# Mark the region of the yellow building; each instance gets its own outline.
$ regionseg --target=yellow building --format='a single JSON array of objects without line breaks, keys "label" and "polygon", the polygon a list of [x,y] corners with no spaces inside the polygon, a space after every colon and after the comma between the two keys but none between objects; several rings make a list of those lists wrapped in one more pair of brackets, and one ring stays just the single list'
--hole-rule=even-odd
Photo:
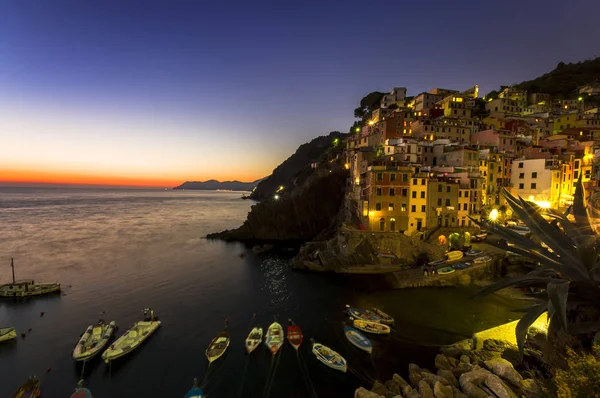
[{"label": "yellow building", "polygon": [[577,122],[579,118],[579,113],[575,112],[566,114],[559,116],[554,119],[553,134],[559,134],[566,129],[573,127],[576,127]]},{"label": "yellow building", "polygon": [[406,234],[410,236],[417,231],[421,231],[427,227],[427,197],[429,173],[416,173],[410,180],[410,194],[408,226]]}]

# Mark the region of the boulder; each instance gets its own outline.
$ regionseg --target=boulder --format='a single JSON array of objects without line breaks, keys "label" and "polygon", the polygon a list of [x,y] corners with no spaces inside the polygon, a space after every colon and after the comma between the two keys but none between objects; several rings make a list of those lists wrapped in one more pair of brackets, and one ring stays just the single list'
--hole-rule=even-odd
[{"label": "boulder", "polygon": [[386,398],[402,398],[402,396],[398,394],[393,393],[389,391],[388,392],[385,397]]},{"label": "boulder", "polygon": [[542,395],[542,391],[541,391],[540,387],[535,380],[531,379],[523,379],[520,383],[521,392],[524,397],[529,398],[536,398]]},{"label": "boulder", "polygon": [[453,398],[454,396],[453,391],[451,386],[446,386],[439,382],[435,382],[433,390],[435,398]]},{"label": "boulder", "polygon": [[470,364],[471,360],[470,362],[470,357],[466,355],[461,355],[460,360],[460,362],[467,363],[465,364]]},{"label": "boulder", "polygon": [[418,388],[419,392],[423,398],[434,398],[434,394],[432,389],[429,385],[428,383],[423,380],[422,379],[419,383]]},{"label": "boulder", "polygon": [[520,384],[523,379],[521,375],[515,370],[512,364],[508,361],[502,358],[495,358],[485,362],[485,366],[494,374],[509,382],[512,385],[516,387],[520,387]]},{"label": "boulder", "polygon": [[462,362],[458,364],[458,366],[451,370],[453,374],[457,377],[459,377],[464,373],[468,372],[472,370],[472,365],[467,364],[463,362]]},{"label": "boulder", "polygon": [[414,389],[409,392],[409,393],[404,396],[407,398],[422,398],[421,394],[416,390]]},{"label": "boulder", "polygon": [[410,385],[406,385],[401,388],[402,394],[403,396],[408,397],[411,393],[413,390],[413,389]]},{"label": "boulder", "polygon": [[449,381],[444,378],[437,375],[431,374],[433,373],[422,372],[421,375],[423,381],[427,382],[430,386],[432,389],[436,382],[439,382],[445,385],[452,385]]},{"label": "boulder", "polygon": [[392,378],[392,381],[402,390],[403,390],[405,386],[409,386],[409,383],[405,380],[399,375],[398,374],[394,374]]},{"label": "boulder", "polygon": [[373,392],[369,391],[362,387],[358,388],[355,392],[354,398],[382,398],[382,396]]},{"label": "boulder", "polygon": [[487,398],[488,394],[484,389],[489,389],[498,398],[517,398],[516,394],[497,376],[488,371],[477,366],[474,366],[470,372],[465,373],[460,376],[460,385],[464,393],[470,398]]},{"label": "boulder", "polygon": [[448,383],[442,383],[445,384],[450,385],[456,387],[460,386],[457,379],[451,371],[445,370],[438,370],[437,375],[440,377],[444,378],[447,382]]},{"label": "boulder", "polygon": [[413,388],[418,388],[419,383],[422,379],[422,377],[419,371],[413,369],[409,369],[409,376],[408,376],[410,384]]},{"label": "boulder", "polygon": [[460,389],[456,387],[452,387],[453,393],[454,398],[468,398]]},{"label": "boulder", "polygon": [[394,395],[398,395],[401,394],[401,390],[399,385],[397,385],[393,380],[389,380],[384,383],[384,384],[388,391],[389,392],[394,393]]},{"label": "boulder", "polygon": [[388,390],[386,386],[378,381],[375,381],[375,382],[372,388],[371,387],[371,392],[384,396],[387,394]]},{"label": "boulder", "polygon": [[443,354],[437,354],[435,358],[435,367],[440,370],[452,370],[453,367],[450,362],[448,358]]},{"label": "boulder", "polygon": [[486,339],[483,343],[483,351],[504,352],[506,349],[510,348],[515,346],[509,342],[504,340],[492,339]]},{"label": "boulder", "polygon": [[448,357],[458,358],[462,355],[470,351],[472,347],[472,341],[469,339],[463,340],[452,345],[441,348],[440,352]]}]

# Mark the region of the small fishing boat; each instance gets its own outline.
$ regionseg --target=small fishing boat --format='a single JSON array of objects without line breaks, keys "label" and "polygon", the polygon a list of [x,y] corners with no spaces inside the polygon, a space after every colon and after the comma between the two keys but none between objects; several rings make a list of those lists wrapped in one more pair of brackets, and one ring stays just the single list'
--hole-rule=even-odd
[{"label": "small fishing boat", "polygon": [[489,256],[481,256],[483,257],[479,257],[473,260],[473,263],[476,265],[484,264],[492,260],[493,259]]},{"label": "small fishing boat", "polygon": [[452,269],[453,268],[456,270],[460,270],[465,269],[470,267],[471,265],[471,264],[467,262],[465,263],[459,263],[452,265]]},{"label": "small fishing boat", "polygon": [[250,353],[255,350],[262,341],[263,333],[263,329],[260,327],[256,327],[251,330],[245,342],[246,349],[248,353]]},{"label": "small fishing boat", "polygon": [[275,355],[279,350],[283,344],[283,329],[281,325],[277,322],[273,322],[269,327],[266,334],[265,343],[272,354]]},{"label": "small fishing boat", "polygon": [[198,381],[195,377],[193,381],[193,386],[188,392],[185,396],[184,398],[204,398],[204,392],[200,386]]},{"label": "small fishing boat", "polygon": [[380,322],[387,325],[393,325],[395,321],[394,318],[389,315],[381,310],[381,309],[374,307],[373,309],[372,307],[372,312],[377,315],[380,319]]},{"label": "small fishing boat", "polygon": [[83,380],[80,380],[75,391],[71,396],[70,398],[93,398],[93,396],[90,390],[86,388],[83,387]]},{"label": "small fishing boat", "polygon": [[474,256],[478,255],[482,253],[482,250],[476,249],[472,249],[464,253],[468,256]]},{"label": "small fishing boat", "polygon": [[206,350],[206,356],[210,364],[211,363],[219,358],[224,354],[228,347],[230,343],[230,339],[228,331],[227,322],[225,327],[211,342]]},{"label": "small fishing boat", "polygon": [[291,319],[288,320],[290,324],[288,327],[287,332],[287,338],[289,343],[297,350],[298,350],[303,340],[303,335],[301,329],[296,325],[294,323]]},{"label": "small fishing boat", "polygon": [[369,321],[379,322],[380,318],[374,313],[368,310],[364,310],[352,307],[348,305],[346,305],[347,311],[349,315],[350,316],[354,318]]},{"label": "small fishing boat", "polygon": [[102,319],[95,325],[90,325],[83,334],[74,349],[72,355],[73,359],[77,361],[83,361],[91,359],[99,353],[106,346],[116,330],[116,324],[113,320],[107,325]]},{"label": "small fishing boat", "polygon": [[34,296],[60,292],[60,283],[38,283],[31,279],[17,281],[15,278],[14,263],[11,257],[12,278],[13,282],[11,283],[0,285],[0,297],[13,298]]},{"label": "small fishing boat", "polygon": [[453,250],[455,251],[451,251],[446,254],[448,261],[453,261],[461,259],[464,255],[462,251],[458,250]]},{"label": "small fishing boat", "polygon": [[327,347],[310,339],[313,344],[312,351],[319,361],[331,368],[345,373],[347,369],[347,364],[345,359],[339,354],[328,347]]},{"label": "small fishing boat", "polygon": [[344,326],[344,333],[346,337],[350,342],[352,344],[358,348],[372,354],[372,344],[370,340],[359,331],[349,326]]},{"label": "small fishing boat", "polygon": [[453,267],[449,266],[450,267],[444,267],[437,270],[437,272],[439,275],[443,275],[448,274],[455,272],[455,270]]},{"label": "small fishing boat", "polygon": [[446,262],[446,259],[441,259],[433,261],[432,261],[427,264],[430,266],[435,266],[440,265]]},{"label": "small fishing boat", "polygon": [[9,340],[14,339],[18,336],[17,335],[15,328],[11,327],[6,327],[8,328],[0,328],[0,342],[8,341]]},{"label": "small fishing boat", "polygon": [[23,384],[18,388],[16,392],[11,395],[11,398],[36,398],[40,396],[40,381],[35,377],[30,377],[27,382]]},{"label": "small fishing boat", "polygon": [[102,354],[102,358],[107,364],[114,360],[123,356],[131,352],[138,347],[160,327],[161,323],[154,315],[154,311],[148,308],[144,310],[144,320],[136,322],[127,332],[118,339]]},{"label": "small fishing boat", "polygon": [[389,326],[379,323],[371,321],[367,321],[355,319],[353,321],[353,325],[355,328],[368,333],[377,334],[388,334],[391,332],[391,328]]}]

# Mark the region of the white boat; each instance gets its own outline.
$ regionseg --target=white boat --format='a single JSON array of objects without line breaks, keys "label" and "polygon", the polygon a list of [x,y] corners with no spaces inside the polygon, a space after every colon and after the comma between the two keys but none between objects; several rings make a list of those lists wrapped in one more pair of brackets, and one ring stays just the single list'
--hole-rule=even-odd
[{"label": "white boat", "polygon": [[38,283],[31,279],[19,281],[15,280],[14,263],[11,257],[11,265],[13,282],[11,283],[0,285],[0,297],[12,298],[13,297],[27,297],[48,294],[58,292],[60,291],[60,283]]},{"label": "white boat", "polygon": [[137,322],[123,335],[118,339],[102,354],[102,358],[107,364],[114,360],[123,356],[131,352],[140,345],[160,327],[161,322],[154,317],[154,311],[150,309],[144,309],[145,320]]},{"label": "white boat", "polygon": [[9,328],[0,328],[0,342],[2,342],[14,339],[18,336],[17,335],[15,328],[11,327],[7,327]]},{"label": "white boat", "polygon": [[83,361],[91,359],[104,349],[115,332],[116,328],[116,324],[113,320],[107,325],[102,319],[95,325],[90,325],[82,335],[74,349],[72,355],[73,359],[77,361]]},{"label": "white boat", "polygon": [[388,334],[391,332],[391,328],[388,326],[380,323],[355,319],[353,321],[353,325],[355,328],[368,333],[375,334]]},{"label": "white boat", "polygon": [[279,350],[283,344],[284,337],[283,330],[282,326],[277,322],[273,322],[269,327],[266,334],[265,343],[272,354],[275,355]]},{"label": "white boat", "polygon": [[333,350],[319,343],[314,342],[312,339],[313,345],[312,352],[320,362],[333,369],[338,370],[345,373],[347,369],[347,364],[345,359],[339,354]]},{"label": "white boat", "polygon": [[486,256],[488,255],[480,257],[479,257],[473,260],[473,263],[476,265],[484,264],[492,260],[491,256]]},{"label": "white boat", "polygon": [[263,329],[260,327],[256,327],[251,330],[245,342],[245,346],[248,353],[250,353],[255,350],[262,341],[263,333]]}]

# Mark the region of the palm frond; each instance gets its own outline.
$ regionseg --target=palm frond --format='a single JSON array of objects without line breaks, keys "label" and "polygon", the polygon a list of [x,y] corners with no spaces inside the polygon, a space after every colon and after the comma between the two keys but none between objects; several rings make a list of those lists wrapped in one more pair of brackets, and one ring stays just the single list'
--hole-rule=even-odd
[{"label": "palm frond", "polygon": [[[569,290],[569,282],[565,282],[563,283],[549,283],[547,286],[547,290],[549,301],[548,310],[550,319],[554,314],[555,310],[561,325],[560,326],[564,329],[562,330],[567,330],[567,302]],[[552,308],[552,314],[550,314],[550,304]]]},{"label": "palm frond", "polygon": [[529,327],[538,319],[540,315],[547,311],[548,307],[548,302],[543,302],[530,308],[517,324],[515,331],[516,335],[517,345],[520,352],[523,353],[524,345]]}]

